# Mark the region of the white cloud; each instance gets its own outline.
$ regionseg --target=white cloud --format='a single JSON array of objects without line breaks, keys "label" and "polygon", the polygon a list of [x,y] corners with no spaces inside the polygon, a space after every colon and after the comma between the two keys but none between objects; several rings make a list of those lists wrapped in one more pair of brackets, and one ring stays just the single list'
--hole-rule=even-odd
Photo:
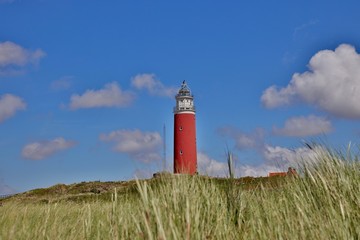
[{"label": "white cloud", "polygon": [[219,134],[223,136],[228,136],[232,138],[235,142],[235,144],[236,148],[241,150],[246,149],[250,149],[257,148],[263,145],[263,141],[265,133],[263,129],[259,128],[255,129],[256,130],[250,133],[245,133],[235,128],[231,127],[224,127],[219,129],[218,130]]},{"label": "white cloud", "polygon": [[20,97],[13,95],[9,94],[5,94],[0,97],[0,123],[9,118],[13,116],[16,112],[20,110],[24,110],[26,108],[26,104]]},{"label": "white cloud", "polygon": [[[222,128],[218,130],[220,134],[231,137],[235,142],[235,147],[241,151],[247,149],[255,151],[264,162],[264,163],[255,166],[251,165],[243,165],[236,166],[235,170],[236,176],[267,176],[269,172],[278,172],[287,171],[288,167],[298,167],[304,164],[312,164],[318,161],[323,154],[327,152],[320,146],[308,146],[291,149],[279,146],[273,146],[266,144],[264,140],[265,134],[264,130],[259,128],[252,132],[246,134],[235,128]],[[213,171],[220,175],[221,175],[223,171],[222,169],[226,169],[226,175],[228,171],[227,168],[227,163],[224,162],[219,165],[215,162],[217,160],[209,161],[205,157],[199,159],[204,161],[211,170],[214,169],[210,166],[212,165],[216,166]],[[221,168],[221,172],[217,170]],[[290,129],[285,127],[284,129]],[[291,132],[295,134],[295,131]],[[207,164],[211,162],[211,165]]]},{"label": "white cloud", "polygon": [[125,107],[131,104],[135,97],[133,93],[121,90],[121,89],[116,82],[111,82],[113,83],[106,84],[103,89],[95,90],[87,90],[83,95],[73,94],[71,97],[70,108],[74,110],[76,109],[85,108],[111,107]]},{"label": "white cloud", "polygon": [[198,168],[199,173],[211,176],[227,176],[228,174],[228,168],[227,163],[221,162],[218,161],[209,157],[209,156],[202,152],[198,152],[197,156]]},{"label": "white cloud", "polygon": [[332,131],[332,125],[330,121],[322,117],[314,116],[315,115],[311,115],[306,117],[302,116],[298,117],[294,117],[287,120],[283,128],[279,128],[275,127],[273,129],[273,133],[277,135],[292,136],[311,136],[320,134],[324,134],[328,133]]},{"label": "white cloud", "polygon": [[[227,163],[225,162],[218,161],[209,157],[206,153],[199,152],[197,157],[198,161],[198,169],[199,173],[211,176],[220,177],[229,177],[229,172]],[[267,176],[269,172],[275,172],[284,171],[284,169],[280,167],[274,165],[266,164],[261,164],[256,166],[246,165],[241,165],[235,166],[235,177],[239,177],[252,176],[252,177]]]},{"label": "white cloud", "polygon": [[61,137],[59,137],[52,140],[36,142],[30,143],[24,146],[22,150],[22,156],[25,158],[33,160],[39,160],[44,159],[53,155],[57,153],[58,152],[68,149],[72,147],[76,144],[74,141],[68,141]]},{"label": "white cloud", "polygon": [[277,166],[285,167],[292,166],[297,166],[303,164],[310,164],[318,161],[320,156],[327,151],[320,146],[314,146],[310,148],[308,147],[301,147],[293,149],[286,148],[278,146],[273,146],[265,145],[262,152],[264,157],[266,161]]},{"label": "white cloud", "polygon": [[[284,147],[267,145],[264,140],[265,134],[263,129],[259,128],[252,132],[246,134],[236,128],[228,127],[218,129],[220,134],[231,137],[235,142],[235,147],[240,151],[248,149],[256,152],[259,156],[259,160],[263,159],[263,163],[258,165],[249,165],[243,164],[235,167],[235,176],[267,176],[269,172],[278,172],[287,171],[288,167],[294,167],[296,168],[305,164],[311,165],[319,161],[325,153],[326,156],[327,152],[323,147],[316,145],[309,145],[305,143],[306,147],[300,147],[292,149]],[[228,167],[226,162],[219,162],[206,156],[199,155],[198,159],[200,166],[211,174],[215,172],[215,175],[224,176],[228,175]],[[203,163],[206,167],[202,166]],[[313,119],[311,116],[309,119]],[[224,161],[226,158],[224,155]],[[225,170],[225,175],[223,175]]]},{"label": "white cloud", "polygon": [[296,91],[291,87],[282,88],[280,89],[276,86],[271,86],[264,91],[261,97],[261,100],[264,106],[268,108],[275,108],[279,106],[285,105],[289,105],[292,103],[293,99],[296,94]]},{"label": "white cloud", "polygon": [[50,86],[52,90],[65,90],[69,89],[72,85],[72,81],[74,77],[72,76],[64,76],[52,82]]},{"label": "white cloud", "polygon": [[114,151],[128,154],[132,158],[139,161],[148,163],[151,162],[161,160],[161,157],[159,153],[159,149],[161,148],[162,142],[160,134],[157,132],[143,132],[139,130],[118,130],[108,133],[110,134],[101,134],[99,138],[103,141],[107,142],[111,142],[114,144],[113,149]]},{"label": "white cloud", "polygon": [[264,130],[260,128],[255,129],[253,132],[248,133],[244,133],[236,128],[230,127],[225,127],[218,130],[221,135],[231,137],[235,142],[235,146],[239,151],[243,150],[250,149],[255,151],[263,156],[265,160],[271,161],[276,160],[276,164],[292,162],[295,158],[297,156],[306,151],[306,153],[309,149],[304,147],[293,150],[277,146],[275,147],[266,144],[264,140],[265,134]]},{"label": "white cloud", "polygon": [[133,87],[140,90],[143,89],[147,90],[151,95],[162,96],[170,97],[174,97],[177,91],[177,89],[172,87],[166,87],[156,78],[155,74],[139,74],[132,78],[131,82]]},{"label": "white cloud", "polygon": [[290,150],[290,149],[278,146],[273,146],[265,145],[262,153],[264,157],[267,161],[272,162],[276,164],[281,165],[291,162],[293,163],[297,161],[298,155],[301,155],[302,152],[307,152],[307,151],[306,147],[294,150]]},{"label": "white cloud", "polygon": [[315,106],[336,116],[345,118],[360,119],[360,105],[358,101],[360,94],[360,56],[356,51],[354,47],[346,44],[341,44],[334,51],[330,50],[324,50],[320,51],[313,56],[308,64],[310,70],[303,73],[295,73],[287,87],[281,88],[272,86],[265,90],[261,98],[262,103],[268,108],[273,108],[285,105],[290,105],[297,101],[301,101]]},{"label": "white cloud", "polygon": [[26,49],[10,41],[0,43],[0,73],[2,74],[13,73],[17,71],[22,71],[18,68],[30,64],[36,64],[47,54],[43,50],[39,49],[34,50],[34,51]]},{"label": "white cloud", "polygon": [[244,177],[248,176],[255,177],[263,177],[268,176],[270,172],[282,172],[288,170],[282,167],[266,164],[261,164],[257,166],[246,165],[242,165],[238,167],[235,171],[236,172],[238,176]]}]

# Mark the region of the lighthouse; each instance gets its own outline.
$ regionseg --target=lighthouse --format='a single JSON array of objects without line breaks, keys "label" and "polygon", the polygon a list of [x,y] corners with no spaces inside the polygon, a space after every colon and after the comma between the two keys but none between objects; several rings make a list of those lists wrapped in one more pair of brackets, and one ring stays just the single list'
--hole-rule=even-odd
[{"label": "lighthouse", "polygon": [[174,108],[174,173],[178,173],[189,174],[194,175],[197,171],[197,161],[196,138],[196,128],[194,98],[189,87],[184,80],[180,89],[175,97],[176,101],[176,105]]}]

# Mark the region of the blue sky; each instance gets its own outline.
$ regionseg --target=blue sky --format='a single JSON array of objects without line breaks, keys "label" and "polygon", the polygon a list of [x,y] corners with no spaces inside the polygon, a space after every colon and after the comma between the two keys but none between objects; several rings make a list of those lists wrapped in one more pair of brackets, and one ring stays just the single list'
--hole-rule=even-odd
[{"label": "blue sky", "polygon": [[167,167],[172,168],[173,118],[174,95],[183,80],[187,81],[194,95],[197,112],[197,136],[199,172],[222,176],[226,174],[225,149],[229,148],[235,155],[237,176],[262,176],[271,171],[280,171],[296,163],[298,157],[310,155],[303,141],[320,141],[340,149],[350,142],[356,145],[359,139],[360,106],[357,101],[360,95],[360,16],[358,12],[360,4],[356,1],[195,1],[100,1],[0,0],[0,194],[23,191],[56,184],[98,180],[106,181],[131,179],[135,176],[146,177],[162,169],[163,143],[163,126],[166,125]]}]

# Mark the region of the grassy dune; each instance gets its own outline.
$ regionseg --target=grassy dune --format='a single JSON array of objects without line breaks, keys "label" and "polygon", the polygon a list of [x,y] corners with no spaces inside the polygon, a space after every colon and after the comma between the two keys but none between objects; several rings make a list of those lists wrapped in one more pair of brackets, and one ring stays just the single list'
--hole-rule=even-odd
[{"label": "grassy dune", "polygon": [[100,193],[96,190],[86,196],[75,201],[68,188],[59,193],[43,193],[38,196],[34,192],[32,197],[24,195],[3,201],[3,205],[0,209],[0,239],[360,239],[360,163],[352,157],[329,151],[318,156],[317,165],[305,166],[301,177],[246,179],[219,179],[196,176],[175,176],[145,181],[132,182],[125,186],[113,184],[114,191]]}]

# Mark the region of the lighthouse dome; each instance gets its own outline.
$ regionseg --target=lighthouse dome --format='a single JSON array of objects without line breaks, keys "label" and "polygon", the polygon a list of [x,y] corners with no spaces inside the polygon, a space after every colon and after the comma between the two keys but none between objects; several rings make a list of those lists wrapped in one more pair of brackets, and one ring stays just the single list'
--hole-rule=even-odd
[{"label": "lighthouse dome", "polygon": [[190,89],[187,85],[185,80],[184,80],[178,93],[179,96],[191,96],[191,91]]}]

